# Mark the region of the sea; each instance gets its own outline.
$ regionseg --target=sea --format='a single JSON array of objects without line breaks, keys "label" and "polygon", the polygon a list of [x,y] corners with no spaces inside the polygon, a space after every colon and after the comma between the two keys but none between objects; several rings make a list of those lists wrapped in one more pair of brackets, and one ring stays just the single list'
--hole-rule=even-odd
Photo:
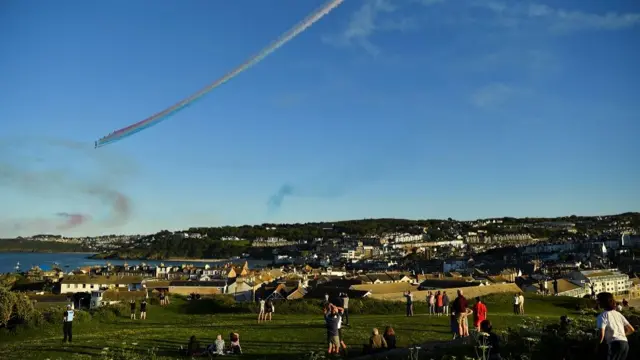
[{"label": "sea", "polygon": [[[186,261],[138,260],[116,260],[90,259],[93,254],[83,253],[42,253],[20,252],[8,252],[4,253],[0,253],[0,273],[16,272],[16,267],[19,263],[19,271],[26,271],[34,266],[38,266],[44,270],[49,270],[56,264],[64,270],[72,270],[86,266],[104,265],[108,263],[115,265],[121,265],[125,263],[129,265],[135,265],[144,263],[150,265],[158,265],[162,263],[165,265],[179,266],[183,264],[192,264],[196,266],[203,266],[208,263],[211,266],[219,266],[229,262],[238,263],[244,263],[245,259],[241,259],[222,261]],[[258,268],[270,265],[273,261],[265,260],[260,260],[246,259],[248,263],[249,268]]]}]

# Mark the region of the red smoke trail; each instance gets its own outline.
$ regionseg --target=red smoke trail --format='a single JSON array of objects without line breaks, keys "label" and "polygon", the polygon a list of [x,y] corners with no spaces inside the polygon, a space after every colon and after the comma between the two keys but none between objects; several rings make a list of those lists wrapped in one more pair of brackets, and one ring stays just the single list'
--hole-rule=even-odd
[{"label": "red smoke trail", "polygon": [[57,228],[63,230],[67,230],[78,226],[83,224],[91,219],[89,215],[79,214],[74,214],[62,212],[55,215],[67,218],[67,221],[63,224],[58,226]]}]

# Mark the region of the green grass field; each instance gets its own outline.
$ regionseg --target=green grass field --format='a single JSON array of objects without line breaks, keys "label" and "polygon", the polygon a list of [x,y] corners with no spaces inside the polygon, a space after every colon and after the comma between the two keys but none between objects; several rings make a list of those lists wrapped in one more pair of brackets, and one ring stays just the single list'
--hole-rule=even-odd
[{"label": "green grass field", "polygon": [[[293,355],[325,350],[326,334],[322,315],[286,315],[275,313],[272,322],[258,324],[253,314],[216,314],[198,315],[188,314],[183,310],[186,305],[184,300],[175,299],[169,307],[149,306],[147,320],[130,320],[126,315],[108,320],[95,318],[82,323],[74,323],[74,340],[72,345],[62,344],[62,325],[25,330],[13,335],[4,335],[0,342],[0,359],[75,359],[95,357],[100,358],[104,348],[116,349],[134,346],[141,353],[154,346],[160,359],[180,358],[177,349],[180,345],[186,345],[190,336],[195,335],[203,345],[212,343],[218,333],[226,340],[230,332],[239,332],[245,359],[293,358]],[[451,335],[448,317],[434,317],[418,313],[414,317],[408,318],[400,314],[388,315],[351,315],[351,327],[343,329],[345,342],[353,349],[353,353],[358,353],[367,342],[373,327],[383,328],[389,325],[395,328],[400,348],[432,341],[449,340]],[[527,298],[525,315],[539,317],[545,321],[556,322],[561,315],[573,313],[576,298]],[[489,318],[497,329],[516,326],[523,321],[523,317],[511,315],[511,296],[494,296],[488,298]]]}]

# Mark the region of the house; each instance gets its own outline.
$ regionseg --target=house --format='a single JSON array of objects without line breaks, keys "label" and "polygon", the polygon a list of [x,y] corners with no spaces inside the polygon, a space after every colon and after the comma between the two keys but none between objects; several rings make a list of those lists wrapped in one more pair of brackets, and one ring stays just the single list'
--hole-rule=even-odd
[{"label": "house", "polygon": [[410,283],[400,282],[402,283],[396,283],[384,284],[380,283],[376,284],[368,284],[354,285],[349,288],[352,290],[356,290],[368,292],[372,294],[378,294],[395,293],[409,291],[413,291],[418,290],[416,286]]},{"label": "house", "polygon": [[241,279],[238,279],[227,285],[226,293],[233,296],[236,302],[248,302],[253,301],[254,291],[253,286]]},{"label": "house", "polygon": [[98,276],[76,275],[72,276],[65,276],[61,281],[60,293],[67,293],[90,292],[96,290],[101,290],[117,288],[118,290],[133,291],[138,290],[142,288],[142,277],[134,277]]},{"label": "house", "polygon": [[225,280],[199,281],[181,280],[170,281],[168,288],[169,293],[181,294],[182,295],[198,294],[202,295],[227,294],[227,281]]},{"label": "house", "polygon": [[[557,279],[557,296],[582,297],[588,293],[584,286],[579,285],[573,282],[560,278],[562,279]],[[542,293],[544,289],[540,290],[540,283],[536,282],[524,287],[525,292],[531,292]],[[554,294],[554,286],[551,281],[547,281],[547,289],[550,294]]]},{"label": "house", "polygon": [[283,282],[276,284],[266,285],[262,287],[256,291],[256,299],[262,299],[275,301],[280,300],[292,300],[299,299],[303,298],[306,294],[306,289],[302,285],[302,281],[294,281],[292,282]]},{"label": "house", "polygon": [[574,271],[568,275],[567,279],[577,285],[583,286],[589,289],[590,293],[592,288],[596,294],[602,292],[608,292],[617,295],[628,293],[632,283],[629,279],[628,275],[622,273],[616,269],[606,269],[602,270]]}]

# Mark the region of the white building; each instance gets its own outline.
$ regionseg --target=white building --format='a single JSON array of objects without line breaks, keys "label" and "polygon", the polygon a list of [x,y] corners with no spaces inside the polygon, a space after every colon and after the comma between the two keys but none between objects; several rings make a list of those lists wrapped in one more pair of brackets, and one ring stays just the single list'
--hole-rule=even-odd
[{"label": "white building", "polygon": [[628,292],[632,284],[629,278],[629,276],[620,272],[616,269],[605,269],[603,270],[575,271],[569,274],[569,280],[578,285],[583,285],[588,293],[590,293],[592,286],[595,293],[606,292],[614,294],[623,294]]},{"label": "white building", "polygon": [[66,276],[61,281],[61,293],[79,293],[116,288],[126,291],[132,291],[142,289],[142,279],[137,277],[106,277],[98,276],[94,277],[86,276]]}]

